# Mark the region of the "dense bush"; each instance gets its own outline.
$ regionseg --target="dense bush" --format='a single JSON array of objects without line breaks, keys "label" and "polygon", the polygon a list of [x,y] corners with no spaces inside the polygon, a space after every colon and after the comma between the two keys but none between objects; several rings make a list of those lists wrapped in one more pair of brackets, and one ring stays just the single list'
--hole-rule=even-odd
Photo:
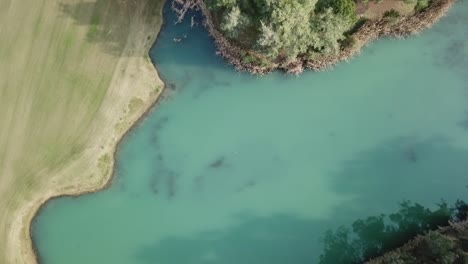
[{"label": "dense bush", "polygon": [[356,5],[354,1],[355,0],[319,0],[317,4],[317,10],[320,11],[327,10],[325,9],[331,8],[335,14],[339,15],[339,16],[353,20],[357,19],[356,18]]},{"label": "dense bush", "polygon": [[383,16],[387,18],[396,18],[400,17],[400,16],[399,12],[394,9],[390,9],[392,10],[385,11]]},{"label": "dense bush", "polygon": [[415,12],[421,12],[428,8],[428,7],[430,3],[430,1],[428,0],[417,0],[415,7]]}]

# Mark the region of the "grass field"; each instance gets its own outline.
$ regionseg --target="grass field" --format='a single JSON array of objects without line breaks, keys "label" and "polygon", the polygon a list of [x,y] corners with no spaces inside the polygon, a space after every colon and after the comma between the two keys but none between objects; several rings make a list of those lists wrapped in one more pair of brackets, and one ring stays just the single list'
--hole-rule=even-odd
[{"label": "grass field", "polygon": [[163,0],[35,0],[0,0],[0,254],[0,264],[34,263],[29,236],[29,224],[39,205],[52,196],[64,193],[70,194],[101,187],[107,180],[112,169],[114,147],[123,134],[154,101],[162,90],[162,84],[148,58],[147,53],[160,27]]}]

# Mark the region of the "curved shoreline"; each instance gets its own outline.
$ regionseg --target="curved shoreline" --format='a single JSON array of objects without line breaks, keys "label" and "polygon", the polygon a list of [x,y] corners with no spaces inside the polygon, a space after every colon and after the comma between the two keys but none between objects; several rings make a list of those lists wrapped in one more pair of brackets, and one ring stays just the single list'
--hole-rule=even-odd
[{"label": "curved shoreline", "polygon": [[283,64],[271,63],[270,66],[263,67],[255,65],[251,63],[243,63],[241,54],[250,51],[244,50],[230,42],[215,26],[211,14],[203,0],[188,0],[195,2],[205,18],[204,24],[207,29],[214,40],[216,45],[216,53],[226,59],[228,63],[234,66],[237,70],[249,72],[253,74],[265,74],[277,70],[282,70],[289,73],[298,74],[302,73],[304,69],[319,71],[327,69],[343,61],[347,61],[357,55],[365,46],[378,39],[386,36],[397,38],[402,38],[419,33],[426,29],[430,28],[442,18],[456,2],[458,0],[434,0],[426,10],[402,18],[394,24],[383,18],[367,21],[360,27],[356,33],[352,34],[355,42],[352,47],[342,49],[338,54],[329,56],[323,56],[313,60],[305,58],[298,58],[294,61]]},{"label": "curved shoreline", "polygon": [[33,226],[36,219],[40,214],[42,209],[46,207],[48,203],[60,198],[69,197],[74,198],[99,192],[104,190],[110,188],[115,178],[116,164],[120,145],[134,129],[144,121],[149,114],[153,111],[160,101],[164,99],[163,93],[166,91],[166,82],[161,76],[155,62],[150,55],[151,51],[157,43],[160,34],[165,24],[163,10],[167,0],[162,0],[161,9],[157,11],[160,13],[162,21],[155,37],[152,37],[152,44],[146,54],[145,59],[149,59],[158,78],[163,84],[162,89],[158,91],[158,94],[143,108],[143,112],[139,114],[137,119],[130,123],[129,128],[125,130],[123,134],[119,135],[118,139],[112,148],[110,171],[102,179],[104,184],[99,186],[95,186],[90,189],[84,190],[77,189],[70,192],[53,195],[43,200],[39,205],[35,206],[28,224],[28,232],[30,247],[36,263],[38,264],[42,264],[41,257],[36,245],[33,232]]},{"label": "curved shoreline", "polygon": [[[162,90],[155,100],[149,104],[149,105],[136,121],[131,124],[130,128],[125,131],[123,135],[119,138],[113,150],[112,155],[112,165],[107,177],[107,179],[103,182],[106,183],[102,186],[95,187],[90,190],[83,190],[77,191],[73,193],[63,194],[59,194],[48,198],[37,207],[29,224],[29,234],[31,243],[31,247],[37,263],[41,264],[41,258],[37,248],[33,233],[33,226],[34,222],[41,212],[41,210],[47,206],[49,202],[51,202],[57,199],[68,197],[75,198],[82,196],[99,192],[107,189],[111,187],[115,178],[116,167],[116,163],[118,155],[120,145],[133,130],[144,121],[149,114],[153,111],[162,98],[162,94],[166,88],[166,83],[160,78],[163,82],[163,86]],[[157,73],[159,74],[155,64],[153,64]],[[153,45],[150,49],[151,50],[156,43],[157,38]]]}]

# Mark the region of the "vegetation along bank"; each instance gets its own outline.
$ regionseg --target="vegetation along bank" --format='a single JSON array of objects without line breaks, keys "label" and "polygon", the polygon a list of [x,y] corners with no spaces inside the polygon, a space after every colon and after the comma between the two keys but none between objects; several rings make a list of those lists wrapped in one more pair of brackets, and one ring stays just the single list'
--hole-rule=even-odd
[{"label": "vegetation along bank", "polygon": [[351,58],[370,42],[383,36],[402,37],[417,33],[430,27],[442,17],[457,0],[294,0],[288,1],[266,0],[173,0],[172,8],[179,14],[179,20],[183,20],[187,12],[192,9],[201,10],[205,18],[204,24],[215,40],[217,47],[217,53],[225,58],[239,70],[262,74],[278,69],[297,74],[301,73],[304,69],[320,70],[331,67],[341,61]]}]

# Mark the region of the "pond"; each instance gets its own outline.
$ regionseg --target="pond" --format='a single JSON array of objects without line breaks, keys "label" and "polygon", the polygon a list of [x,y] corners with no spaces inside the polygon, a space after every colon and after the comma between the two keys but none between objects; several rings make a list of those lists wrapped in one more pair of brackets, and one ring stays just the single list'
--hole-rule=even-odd
[{"label": "pond", "polygon": [[[190,28],[190,19],[176,26],[174,15],[166,6],[165,24],[151,54],[161,75],[168,85],[166,98],[128,135],[119,147],[115,178],[110,188],[97,193],[74,198],[66,197],[51,201],[40,212],[33,224],[33,237],[43,264],[178,264],[187,263],[252,264],[319,263],[325,232],[341,225],[349,225],[356,219],[395,211],[405,199],[431,208],[442,199],[450,202],[467,197],[468,171],[468,12],[468,1],[457,4],[441,22],[421,35],[404,40],[383,39],[364,49],[361,55],[328,71],[322,72],[307,72],[298,77],[277,72],[261,77],[238,72],[215,55],[214,45],[203,26]],[[174,43],[173,38],[183,39]]]}]

